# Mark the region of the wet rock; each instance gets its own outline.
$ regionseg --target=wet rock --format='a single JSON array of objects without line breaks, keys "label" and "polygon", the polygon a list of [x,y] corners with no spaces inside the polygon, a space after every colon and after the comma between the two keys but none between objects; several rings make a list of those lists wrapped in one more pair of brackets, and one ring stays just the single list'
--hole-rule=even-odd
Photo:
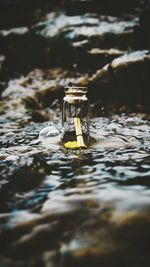
[{"label": "wet rock", "polygon": [[[91,56],[91,54],[88,60],[88,51],[94,48],[107,49],[111,48],[126,49],[132,46],[132,39],[135,25],[138,25],[138,21],[135,17],[125,18],[118,19],[118,18],[106,16],[99,16],[95,14],[88,14],[81,16],[75,16],[71,17],[67,16],[62,13],[51,13],[48,17],[47,21],[38,24],[32,28],[33,32],[37,35],[45,39],[49,45],[50,50],[49,54],[50,60],[60,63],[67,64],[71,62],[78,63],[80,62],[82,65],[82,60],[86,64],[85,59],[88,63]],[[98,64],[103,64],[107,62],[108,58],[103,57],[103,62]]]},{"label": "wet rock", "polygon": [[115,57],[118,57],[124,54],[125,52],[126,51],[122,51],[118,49],[112,49],[114,48],[108,49],[104,49],[94,48],[90,50],[89,53],[89,54],[96,55],[98,58],[98,55],[101,55],[106,57],[111,56],[113,57],[111,58]]},{"label": "wet rock", "polygon": [[59,68],[53,68],[51,69],[45,69],[47,70],[37,69],[33,70],[25,76],[23,76],[17,79],[10,80],[9,84],[2,93],[1,113],[3,119],[15,119],[19,122],[23,123],[27,123],[28,121],[41,122],[55,120],[60,118],[61,101],[63,96],[64,91],[64,87],[67,86],[70,81],[74,82],[83,74],[79,74],[74,70],[70,70]]},{"label": "wet rock", "polygon": [[[126,120],[124,124],[127,126],[131,126],[134,127],[135,125],[135,127],[139,125],[141,126],[142,124],[144,127],[145,122],[144,124],[144,120],[136,117],[131,117],[127,119]],[[142,130],[142,127],[141,128]]]},{"label": "wet rock", "polygon": [[51,126],[47,127],[41,130],[39,134],[39,137],[45,136],[48,137],[54,137],[59,135],[61,133],[57,130],[58,129],[52,126],[50,127]]},{"label": "wet rock", "polygon": [[[69,16],[62,12],[58,12],[48,13],[43,21],[33,26],[29,29],[28,27],[18,27],[10,29],[1,30],[0,35],[0,51],[6,56],[1,73],[1,75],[5,81],[8,77],[8,75],[13,75],[17,72],[27,72],[33,68],[38,67],[49,67],[61,65],[70,66],[77,64],[83,69],[89,69],[101,67],[117,57],[116,53],[112,52],[105,52],[112,48],[122,50],[119,52],[134,48],[132,49],[148,48],[149,39],[146,24],[148,21],[148,17],[147,13],[143,11],[140,20],[134,15],[121,15],[119,18],[106,15],[106,16],[89,13],[89,14]],[[111,3],[107,0],[100,4],[110,8],[110,10],[118,10],[113,8]],[[90,52],[93,49],[98,49],[105,51],[96,55]],[[126,4],[118,5],[118,0],[115,0],[116,4],[112,3],[114,8],[115,4],[119,8],[125,9]],[[70,3],[70,6],[76,2],[87,5],[86,1],[74,1]],[[128,4],[133,7],[139,1],[135,0],[136,3]],[[144,40],[146,40],[146,45],[144,45]],[[95,3],[92,1],[87,2],[93,3]],[[109,4],[104,3],[109,2]]]},{"label": "wet rock", "polygon": [[[90,80],[91,85],[92,89],[88,92],[93,99],[101,98],[99,97],[104,98],[104,100],[108,101],[108,99],[113,99],[117,103],[122,103],[135,104],[133,103],[140,104],[144,103],[148,106],[148,98],[150,94],[149,89],[150,62],[150,56],[148,51],[136,51],[134,52],[128,53],[114,60],[109,64],[97,71],[97,72]],[[85,84],[87,81],[85,79]]]},{"label": "wet rock", "polygon": [[4,160],[9,161],[15,161],[15,162],[19,160],[20,158],[18,156],[14,155],[11,155],[9,156]]},{"label": "wet rock", "polygon": [[[111,62],[114,59],[124,54],[125,54],[126,51],[122,51],[121,49],[112,49],[114,48],[108,49],[104,49],[94,48],[90,50],[88,50],[86,55],[83,59],[86,64],[86,68],[91,69],[93,73],[95,69],[96,70],[101,66],[105,65],[107,62]],[[80,68],[83,67],[81,68],[85,69],[85,66],[83,66],[82,67],[82,63],[80,63]]]},{"label": "wet rock", "polygon": [[[86,14],[82,16],[76,16],[70,17],[61,12],[55,12],[48,14],[44,21],[33,26],[29,29],[25,27],[6,30],[2,30],[0,34],[0,49],[6,56],[1,73],[4,80],[7,80],[8,75],[12,75],[16,72],[26,72],[33,68],[37,67],[44,68],[61,65],[70,67],[73,65],[78,64],[81,69],[87,69],[91,70],[93,68],[101,67],[117,57],[118,53],[121,53],[131,47],[135,47],[134,32],[135,27],[139,27],[139,19],[134,16],[123,16],[119,18],[107,16],[102,16],[94,14]],[[101,53],[96,53],[90,52],[94,49],[100,49]],[[117,54],[112,48],[120,50]]]},{"label": "wet rock", "polygon": [[[8,85],[8,87],[4,90],[2,94],[2,98],[4,102],[3,109],[1,112],[3,113],[3,118],[7,118],[11,119],[15,118],[19,121],[24,120],[24,124],[25,123],[30,120],[36,122],[42,122],[47,121],[53,119],[54,114],[50,108],[46,110],[45,111],[45,106],[51,107],[50,106],[50,105],[57,96],[55,96],[55,87],[48,88],[48,92],[45,93],[45,89],[46,88],[42,89],[46,83],[48,81],[39,76],[39,82],[38,79],[35,83],[35,77],[31,79],[30,76],[30,72],[26,77],[22,77],[19,79],[11,80]],[[58,89],[56,89],[59,93],[60,93]],[[14,111],[17,109],[17,112]]]}]

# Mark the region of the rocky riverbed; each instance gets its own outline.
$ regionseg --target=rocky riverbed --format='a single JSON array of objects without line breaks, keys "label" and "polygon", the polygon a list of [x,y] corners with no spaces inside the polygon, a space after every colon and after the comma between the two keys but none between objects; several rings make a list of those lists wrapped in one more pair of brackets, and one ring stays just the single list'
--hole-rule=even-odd
[{"label": "rocky riverbed", "polygon": [[[119,1],[115,0],[112,8],[110,1],[43,1],[31,2],[20,0],[13,5],[11,1],[0,1],[1,12],[6,15],[0,17],[1,26],[0,35],[0,89],[1,93],[0,106],[0,267],[46,266],[63,267],[97,267],[101,265],[110,267],[120,265],[124,266],[149,267],[150,263],[149,256],[150,188],[150,90],[150,41],[148,27],[150,6],[148,1],[127,1],[121,7]],[[76,85],[87,86],[90,103],[90,135],[95,140],[87,149],[79,151],[68,151],[62,147],[60,138],[61,126],[61,103],[64,92],[64,87],[71,83]],[[13,16],[7,21],[12,7]],[[16,14],[20,14],[16,20]]]}]

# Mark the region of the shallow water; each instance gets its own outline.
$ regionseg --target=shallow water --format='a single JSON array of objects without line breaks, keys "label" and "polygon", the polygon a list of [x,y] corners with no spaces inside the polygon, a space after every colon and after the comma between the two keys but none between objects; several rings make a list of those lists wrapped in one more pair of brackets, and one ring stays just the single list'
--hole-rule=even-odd
[{"label": "shallow water", "polygon": [[[3,158],[1,162],[1,199],[0,222],[1,226],[0,239],[2,266],[25,266],[101,266],[113,266],[120,263],[124,266],[149,266],[149,226],[150,218],[149,214],[150,206],[150,125],[145,114],[133,114],[129,117],[124,114],[114,116],[110,119],[104,117],[92,119],[90,133],[97,140],[88,149],[77,151],[67,151],[57,144],[50,144],[52,140],[41,142],[37,139],[39,131],[49,124],[32,124],[22,129],[13,126],[13,132],[17,132],[15,146],[5,144],[3,151]],[[13,142],[9,127],[8,139]],[[17,154],[18,158],[9,157]],[[23,140],[28,140],[27,145]]]}]

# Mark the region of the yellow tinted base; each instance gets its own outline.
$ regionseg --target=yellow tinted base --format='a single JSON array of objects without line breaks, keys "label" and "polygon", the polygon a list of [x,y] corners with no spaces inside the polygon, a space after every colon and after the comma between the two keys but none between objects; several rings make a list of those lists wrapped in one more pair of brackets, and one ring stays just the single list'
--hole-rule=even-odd
[{"label": "yellow tinted base", "polygon": [[77,141],[69,141],[65,143],[64,146],[66,149],[73,149],[86,148],[86,146],[79,146]]}]

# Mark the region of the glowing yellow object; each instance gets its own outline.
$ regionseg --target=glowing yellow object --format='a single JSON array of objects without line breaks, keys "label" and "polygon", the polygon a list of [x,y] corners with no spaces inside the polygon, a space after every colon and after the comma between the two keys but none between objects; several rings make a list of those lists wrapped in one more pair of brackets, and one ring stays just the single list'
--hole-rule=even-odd
[{"label": "glowing yellow object", "polygon": [[77,141],[69,141],[65,143],[64,146],[66,149],[78,149],[79,147]]}]

